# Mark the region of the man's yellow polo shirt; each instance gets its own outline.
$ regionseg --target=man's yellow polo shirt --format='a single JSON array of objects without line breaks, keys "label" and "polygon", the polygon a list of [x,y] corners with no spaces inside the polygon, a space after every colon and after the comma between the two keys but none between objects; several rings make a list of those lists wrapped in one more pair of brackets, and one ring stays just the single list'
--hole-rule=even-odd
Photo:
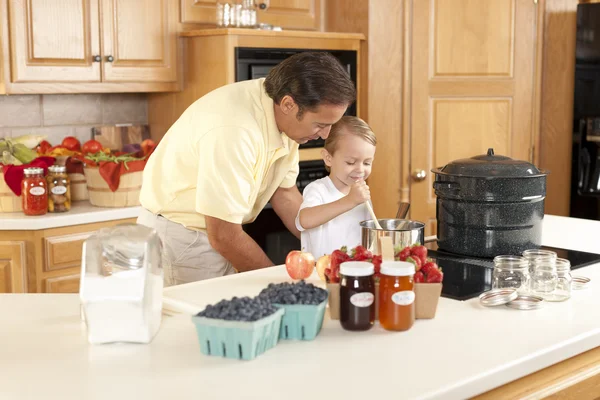
[{"label": "man's yellow polo shirt", "polygon": [[216,89],[194,102],[171,127],[161,141],[148,161],[143,173],[143,181],[140,198],[141,205],[154,214],[159,214],[190,229],[205,230],[205,215],[240,224],[254,221],[278,187],[288,188],[295,185],[298,173],[298,144],[279,131],[275,122],[273,101],[265,92],[263,78],[232,84]]}]

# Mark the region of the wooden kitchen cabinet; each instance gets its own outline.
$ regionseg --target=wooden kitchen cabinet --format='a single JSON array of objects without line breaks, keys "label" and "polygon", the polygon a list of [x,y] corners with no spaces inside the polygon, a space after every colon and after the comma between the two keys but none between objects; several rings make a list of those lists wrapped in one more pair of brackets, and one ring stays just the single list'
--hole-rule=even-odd
[{"label": "wooden kitchen cabinet", "polygon": [[17,231],[0,231],[0,293],[77,293],[79,289],[79,284],[83,243],[88,237],[99,229],[116,225],[122,223],[134,223],[137,219],[133,218],[39,230]]},{"label": "wooden kitchen cabinet", "polygon": [[522,0],[408,0],[400,2],[393,0],[366,1],[358,8],[344,7],[344,0],[331,0],[326,3],[326,30],[342,32],[361,32],[367,36],[366,51],[368,82],[367,120],[378,138],[377,153],[369,183],[376,214],[381,218],[394,218],[400,201],[411,201],[410,219],[426,222],[426,235],[436,234],[436,197],[432,187],[434,179],[431,169],[442,166],[453,160],[484,154],[492,147],[496,154],[537,163],[535,145],[539,140],[539,119],[541,75],[541,49],[544,1]]},{"label": "wooden kitchen cabinet", "polygon": [[26,248],[25,242],[21,240],[0,240],[0,293],[27,293],[27,287],[26,267],[27,263]]},{"label": "wooden kitchen cabinet", "polygon": [[[275,26],[279,26],[285,29],[308,30],[320,30],[321,21],[321,0],[254,0],[257,7],[257,19],[258,23],[271,24]],[[216,24],[216,8],[217,0],[181,0],[182,18],[182,23]]]},{"label": "wooden kitchen cabinet", "polygon": [[172,91],[177,89],[176,40],[177,28],[178,0],[60,0],[52,1],[16,0],[10,1],[0,0],[2,20],[2,32],[4,79],[7,93],[47,93]]}]

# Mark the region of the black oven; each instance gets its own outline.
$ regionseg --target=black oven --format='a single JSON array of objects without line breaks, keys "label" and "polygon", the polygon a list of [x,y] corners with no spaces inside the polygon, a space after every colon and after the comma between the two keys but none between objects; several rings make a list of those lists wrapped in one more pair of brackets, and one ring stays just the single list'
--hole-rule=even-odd
[{"label": "black oven", "polygon": [[[236,47],[235,51],[236,81],[240,81],[265,77],[273,67],[291,55],[304,51],[327,51],[336,57],[345,67],[355,85],[357,81],[357,51],[347,50],[291,49]],[[269,204],[268,204],[253,223],[244,225],[244,229],[259,245],[276,265],[285,263],[286,256],[290,250],[300,249],[300,240],[293,236],[287,229]],[[301,192],[310,182],[328,175],[322,160],[311,160],[299,162],[299,174],[296,185]],[[320,139],[300,145],[300,149],[322,147],[324,141]],[[348,108],[346,115],[356,116],[357,101]]]},{"label": "black oven", "polygon": [[[291,234],[269,204],[268,203],[253,223],[244,225],[244,231],[252,237],[276,265],[285,263],[286,255],[292,250],[300,249],[300,240]],[[301,193],[310,182],[325,177],[328,173],[322,160],[313,160],[309,161],[301,161],[299,165],[299,175],[296,184]]]}]

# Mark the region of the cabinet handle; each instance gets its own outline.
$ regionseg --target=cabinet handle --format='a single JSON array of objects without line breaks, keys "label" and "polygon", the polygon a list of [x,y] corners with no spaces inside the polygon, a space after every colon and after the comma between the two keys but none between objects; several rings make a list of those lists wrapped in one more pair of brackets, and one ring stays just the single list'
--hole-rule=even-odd
[{"label": "cabinet handle", "polygon": [[268,8],[266,7],[268,7],[266,3],[260,3],[259,5],[259,9],[264,10]]},{"label": "cabinet handle", "polygon": [[101,61],[101,57],[100,55],[96,55],[94,56],[93,57],[93,62],[99,62]]},{"label": "cabinet handle", "polygon": [[110,55],[106,57],[106,61],[109,62],[113,62],[114,60],[113,56]]}]

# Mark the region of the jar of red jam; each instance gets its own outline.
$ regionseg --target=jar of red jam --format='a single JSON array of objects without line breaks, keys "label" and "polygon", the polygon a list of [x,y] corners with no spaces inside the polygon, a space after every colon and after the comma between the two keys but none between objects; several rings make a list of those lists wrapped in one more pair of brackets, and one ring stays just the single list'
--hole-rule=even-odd
[{"label": "jar of red jam", "polygon": [[24,177],[21,184],[22,194],[22,207],[25,214],[33,216],[46,214],[48,207],[48,202],[47,183],[44,177],[44,169],[35,167],[37,168],[24,168]]},{"label": "jar of red jam", "polygon": [[415,265],[409,262],[397,261],[382,262],[380,271],[381,273],[379,284],[379,321],[381,326],[387,330],[400,331],[405,331],[409,329],[413,326],[415,319],[415,298],[413,277],[415,273]]},{"label": "jar of red jam", "polygon": [[368,330],[374,325],[375,317],[375,286],[373,277],[374,273],[374,267],[372,263],[361,261],[350,261],[340,264],[340,323],[344,329],[354,331],[361,331]]}]

